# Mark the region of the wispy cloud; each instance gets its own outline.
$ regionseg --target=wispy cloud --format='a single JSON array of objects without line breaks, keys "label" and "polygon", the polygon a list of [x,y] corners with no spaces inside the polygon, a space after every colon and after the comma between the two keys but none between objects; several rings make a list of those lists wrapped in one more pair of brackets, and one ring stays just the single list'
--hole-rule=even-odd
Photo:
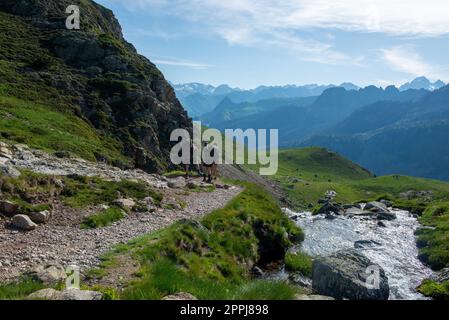
[{"label": "wispy cloud", "polygon": [[[226,40],[231,45],[239,45],[257,47],[274,47],[290,53],[302,60],[331,64],[362,64],[363,57],[351,56],[335,48],[333,37],[317,38],[316,33],[307,33],[303,31],[322,30],[326,36],[329,30],[341,30],[349,32],[370,33],[381,33],[393,36],[405,36],[434,37],[449,34],[449,1],[445,0],[338,0],[206,0],[108,0],[120,2],[130,10],[146,11],[150,14],[175,16],[180,19],[192,22],[197,31],[214,35]],[[393,62],[398,53],[394,51],[387,53],[392,64],[399,66],[399,61]],[[424,63],[414,67],[416,71],[429,69]]]},{"label": "wispy cloud", "polygon": [[207,69],[211,67],[211,65],[200,63],[190,61],[171,59],[157,59],[157,58],[152,60],[152,62],[158,65],[164,65],[173,66],[184,67],[198,70],[203,69]]},{"label": "wispy cloud", "polygon": [[412,47],[404,46],[397,46],[387,49],[381,50],[383,59],[395,70],[415,77],[424,75],[434,79],[446,78],[440,71],[441,69],[431,65],[426,62],[425,61],[418,52],[415,51]]},{"label": "wispy cloud", "polygon": [[170,14],[182,15],[186,18],[194,20],[206,19],[210,21],[222,22],[227,19],[229,26],[243,22],[253,22],[246,26],[252,26],[256,29],[265,29],[274,27],[291,28],[334,28],[351,31],[370,32],[381,32],[399,35],[440,35],[449,33],[449,2],[445,0],[394,0],[296,0],[147,0],[115,0],[123,2],[130,10],[162,10]]}]

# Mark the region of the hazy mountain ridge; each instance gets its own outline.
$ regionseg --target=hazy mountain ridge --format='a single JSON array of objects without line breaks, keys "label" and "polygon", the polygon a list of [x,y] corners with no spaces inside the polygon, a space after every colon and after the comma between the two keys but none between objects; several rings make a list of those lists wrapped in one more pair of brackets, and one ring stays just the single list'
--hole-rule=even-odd
[{"label": "hazy mountain ridge", "polygon": [[[177,96],[191,117],[200,117],[205,114],[213,111],[225,98],[229,98],[232,102],[236,103],[249,102],[254,103],[263,100],[286,98],[297,98],[317,96],[321,95],[326,89],[337,87],[334,85],[322,85],[312,84],[301,86],[294,85],[278,86],[260,86],[254,89],[244,90],[237,88],[233,88],[227,85],[222,85],[215,87],[210,85],[195,83],[189,83],[185,84],[177,84],[173,85]],[[358,90],[359,87],[351,83],[344,83],[340,85],[348,90]]]},{"label": "hazy mountain ridge", "polygon": [[308,146],[317,145],[334,150],[380,175],[387,174],[404,174],[445,180],[449,180],[449,148],[447,141],[449,134],[449,85],[440,89],[427,94],[419,100],[408,102],[378,102],[360,109],[332,128],[294,145],[299,146]]}]

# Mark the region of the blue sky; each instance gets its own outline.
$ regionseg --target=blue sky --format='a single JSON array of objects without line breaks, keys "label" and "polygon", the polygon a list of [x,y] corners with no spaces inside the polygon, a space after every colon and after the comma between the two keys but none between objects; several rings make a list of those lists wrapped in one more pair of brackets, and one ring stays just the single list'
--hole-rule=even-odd
[{"label": "blue sky", "polygon": [[120,0],[96,0],[100,3],[113,10],[122,25],[125,38],[135,45],[139,52],[155,63],[172,83],[198,82],[216,85],[225,83],[239,88],[251,88],[261,85],[276,85],[317,83],[321,84],[353,82],[359,85],[377,85],[400,84],[422,75],[434,80],[449,81],[449,1],[445,0],[337,0]]}]

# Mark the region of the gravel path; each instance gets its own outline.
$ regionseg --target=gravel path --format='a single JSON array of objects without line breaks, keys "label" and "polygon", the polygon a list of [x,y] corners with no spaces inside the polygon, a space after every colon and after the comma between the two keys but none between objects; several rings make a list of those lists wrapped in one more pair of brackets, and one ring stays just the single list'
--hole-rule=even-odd
[{"label": "gravel path", "polygon": [[239,188],[229,189],[231,190],[219,189],[213,192],[193,193],[183,199],[188,205],[184,210],[160,210],[153,213],[133,213],[119,222],[108,227],[90,230],[81,230],[79,226],[73,225],[63,226],[48,224],[26,233],[7,229],[3,220],[0,226],[0,282],[15,278],[25,271],[36,265],[48,262],[57,262],[64,266],[72,264],[80,266],[82,270],[98,265],[100,256],[110,250],[114,245],[127,242],[132,239],[150,232],[166,227],[180,219],[187,218],[199,218],[218,208],[222,207],[240,192]]},{"label": "gravel path", "polygon": [[80,222],[84,216],[97,212],[100,208],[90,207],[81,211],[65,207],[60,204],[56,203],[51,220],[30,232],[21,232],[7,228],[9,219],[0,215],[0,282],[11,280],[37,265],[53,262],[66,266],[73,264],[81,267],[81,271],[97,266],[100,261],[99,258],[116,244],[125,243],[132,239],[168,226],[181,219],[186,218],[193,219],[202,217],[214,210],[222,207],[243,190],[238,187],[232,187],[228,189],[218,188],[212,192],[186,192],[182,189],[170,189],[167,185],[167,179],[156,175],[151,175],[139,170],[131,170],[125,171],[105,165],[92,163],[83,160],[71,159],[59,159],[36,150],[31,150],[23,146],[15,146],[14,151],[14,156],[8,163],[16,168],[21,168],[52,175],[61,175],[76,174],[90,176],[99,176],[109,180],[136,179],[144,181],[156,188],[164,194],[164,199],[175,199],[180,200],[187,205],[184,209],[166,209],[158,208],[155,212],[131,213],[119,222],[104,228],[85,230],[80,229]]}]

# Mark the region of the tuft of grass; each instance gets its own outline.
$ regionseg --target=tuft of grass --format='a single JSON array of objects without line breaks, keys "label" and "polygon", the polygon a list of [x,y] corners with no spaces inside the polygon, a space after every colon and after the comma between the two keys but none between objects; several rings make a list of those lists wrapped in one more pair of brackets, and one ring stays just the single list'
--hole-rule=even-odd
[{"label": "tuft of grass", "polygon": [[293,300],[295,296],[298,292],[298,288],[296,288],[284,282],[259,280],[257,281],[251,282],[239,288],[232,298],[235,300]]},{"label": "tuft of grass", "polygon": [[125,180],[117,182],[106,181],[99,178],[91,177],[85,177],[73,176],[75,177],[70,177],[65,180],[66,185],[62,193],[64,202],[70,206],[78,208],[82,208],[88,205],[103,204],[108,204],[120,197],[127,198],[142,199],[151,195],[157,205],[162,199],[162,195],[156,192],[143,182],[137,182]]},{"label": "tuft of grass", "polygon": [[433,269],[438,270],[449,266],[449,202],[442,202],[430,206],[425,210],[423,214],[419,219],[422,224],[432,228],[421,229],[416,232],[417,238],[417,244],[419,248],[419,258]]},{"label": "tuft of grass", "polygon": [[101,135],[84,120],[76,116],[69,111],[60,111],[50,106],[39,103],[32,102],[13,97],[3,96],[0,91],[0,137],[7,141],[26,144],[31,147],[43,150],[49,153],[61,151],[69,152],[87,160],[96,161],[97,155],[101,155],[111,163],[115,162],[125,164],[131,161],[122,155],[123,147],[119,142]]},{"label": "tuft of grass", "polygon": [[438,283],[431,280],[424,280],[422,284],[417,288],[418,292],[419,292],[428,297],[430,297],[437,300],[449,300],[449,281],[444,282],[442,283]]},{"label": "tuft of grass", "polygon": [[124,218],[125,213],[122,209],[113,207],[115,208],[108,208],[97,214],[92,215],[84,218],[81,228],[86,229],[91,229],[103,227],[107,226],[111,224]]},{"label": "tuft of grass", "polygon": [[290,252],[288,253],[287,253],[284,260],[285,264],[285,268],[290,271],[299,272],[304,276],[309,277],[313,276],[312,275],[312,264],[313,262],[312,257],[305,253],[301,252],[293,253],[295,252]]},{"label": "tuft of grass", "polygon": [[29,171],[22,171],[21,177],[16,178],[12,178],[4,176],[0,177],[0,189],[5,197],[16,202],[24,212],[50,210],[50,204],[31,204],[37,199],[46,199],[50,202],[53,199],[57,198],[63,201],[67,205],[76,208],[83,208],[91,205],[108,204],[120,197],[131,198],[139,200],[149,196],[153,198],[156,205],[160,204],[163,195],[155,191],[144,182],[123,180],[119,181],[107,181],[97,177],[71,176],[62,176],[60,177],[34,173]]},{"label": "tuft of grass", "polygon": [[30,294],[34,292],[39,290],[44,289],[44,285],[41,283],[31,279],[27,277],[20,278],[18,281],[4,284],[0,284],[0,300],[21,300],[25,298]]}]

